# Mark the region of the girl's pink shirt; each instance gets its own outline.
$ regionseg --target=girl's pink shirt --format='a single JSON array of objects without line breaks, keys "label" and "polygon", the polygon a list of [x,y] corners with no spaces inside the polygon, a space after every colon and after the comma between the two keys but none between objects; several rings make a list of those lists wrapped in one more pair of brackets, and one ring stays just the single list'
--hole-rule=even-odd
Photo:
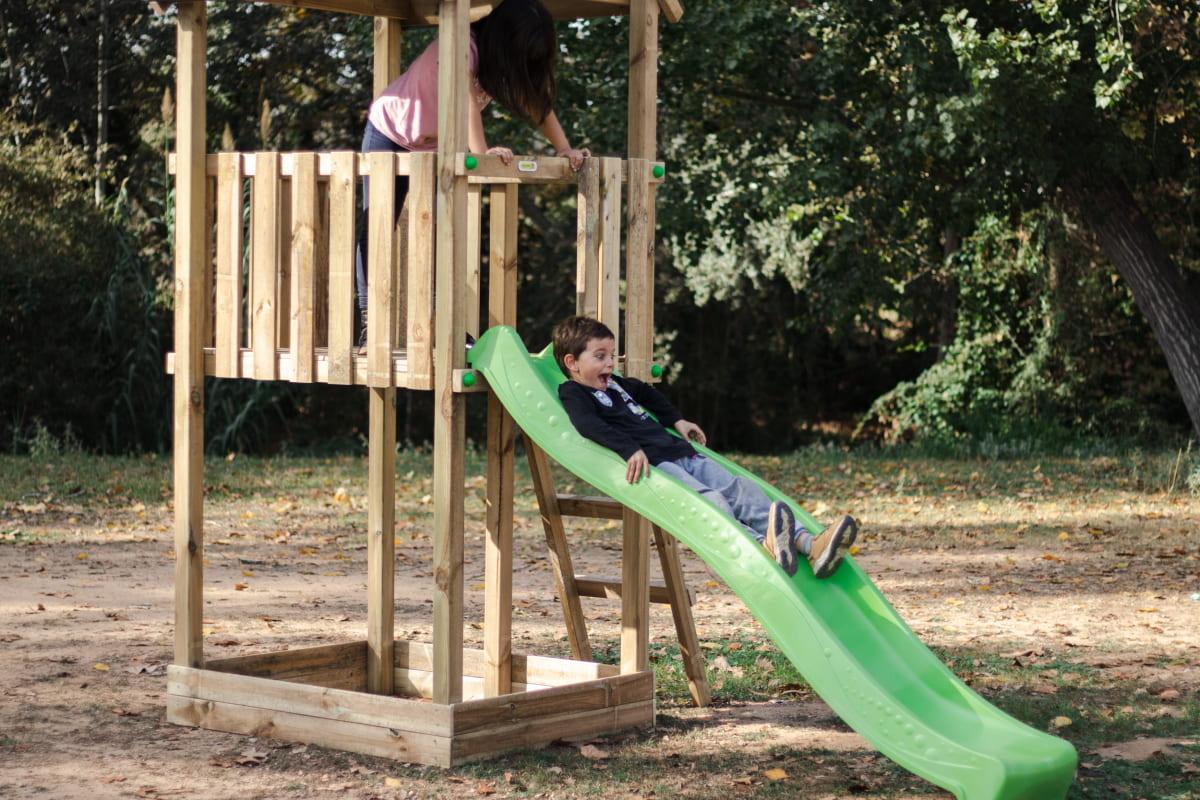
[{"label": "girl's pink shirt", "polygon": [[[399,146],[409,151],[430,152],[437,149],[438,115],[438,42],[436,38],[412,63],[407,70],[390,84],[371,104],[368,120],[378,130]],[[472,81],[472,87],[481,108],[491,100],[480,88],[477,81],[478,53],[475,39],[471,36],[469,50],[469,69]]]}]

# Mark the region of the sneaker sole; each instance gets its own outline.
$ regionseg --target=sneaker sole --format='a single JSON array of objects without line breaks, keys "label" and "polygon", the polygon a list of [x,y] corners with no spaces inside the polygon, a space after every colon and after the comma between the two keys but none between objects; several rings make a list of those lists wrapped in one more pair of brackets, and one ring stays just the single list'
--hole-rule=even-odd
[{"label": "sneaker sole", "polygon": [[853,518],[847,515],[840,520],[833,534],[833,543],[827,552],[827,559],[823,562],[819,560],[813,564],[813,572],[815,577],[821,579],[831,576],[837,569],[857,537],[857,523]]},{"label": "sneaker sole", "polygon": [[796,574],[798,563],[798,558],[792,533],[795,527],[794,514],[786,503],[772,503],[772,513],[768,522],[768,527],[764,541],[765,548],[789,577]]}]

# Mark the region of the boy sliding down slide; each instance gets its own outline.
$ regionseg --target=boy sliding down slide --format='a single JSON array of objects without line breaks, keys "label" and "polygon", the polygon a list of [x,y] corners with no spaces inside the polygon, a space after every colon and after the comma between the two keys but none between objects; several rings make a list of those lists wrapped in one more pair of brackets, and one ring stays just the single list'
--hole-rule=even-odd
[{"label": "boy sliding down slide", "polygon": [[[848,515],[815,537],[796,521],[787,503],[773,502],[749,479],[735,476],[691,447],[690,440],[706,445],[706,437],[698,425],[684,419],[663,395],[647,383],[614,375],[616,338],[606,325],[590,317],[572,316],[561,322],[554,330],[554,355],[560,367],[570,380],[559,385],[559,396],[570,419],[581,435],[614,451],[627,461],[627,481],[638,482],[653,466],[688,486],[743,525],[773,556],[789,577],[797,572],[797,552],[807,558],[817,579],[833,575],[857,535],[857,523]],[[683,438],[672,437],[663,426],[673,427]],[[658,417],[658,423],[647,413],[647,409]]]}]

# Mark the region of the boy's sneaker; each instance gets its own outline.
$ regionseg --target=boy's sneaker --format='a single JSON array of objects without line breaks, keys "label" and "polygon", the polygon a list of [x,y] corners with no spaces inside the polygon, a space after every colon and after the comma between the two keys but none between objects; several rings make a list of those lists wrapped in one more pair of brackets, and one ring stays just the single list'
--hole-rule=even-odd
[{"label": "boy's sneaker", "polygon": [[837,570],[845,554],[856,539],[857,533],[857,524],[851,516],[846,515],[836,524],[828,527],[818,536],[813,541],[808,559],[816,578],[827,578]]},{"label": "boy's sneaker", "polygon": [[794,576],[797,570],[797,552],[794,538],[795,518],[790,508],[785,502],[774,502],[770,506],[767,531],[764,541],[764,545],[787,575]]}]

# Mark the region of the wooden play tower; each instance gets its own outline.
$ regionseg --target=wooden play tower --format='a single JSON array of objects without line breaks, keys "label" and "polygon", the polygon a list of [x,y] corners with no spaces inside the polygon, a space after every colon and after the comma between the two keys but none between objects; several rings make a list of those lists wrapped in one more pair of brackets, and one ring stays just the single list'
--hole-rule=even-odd
[{"label": "wooden play tower", "polygon": [[[648,601],[671,603],[694,701],[707,703],[708,690],[674,540],[611,500],[557,495],[544,451],[526,444],[574,659],[515,654],[511,651],[514,422],[489,393],[484,650],[464,650],[464,423],[467,394],[488,389],[466,366],[464,340],[483,326],[516,324],[518,190],[525,184],[573,184],[578,192],[577,310],[598,317],[619,333],[627,376],[652,379],[655,192],[664,172],[655,159],[659,16],[676,22],[683,12],[678,0],[543,0],[556,19],[627,15],[630,23],[628,158],[590,158],[576,174],[562,158],[517,157],[511,165],[467,151],[468,23],[490,12],[497,0],[270,0],[276,4],[374,16],[374,84],[377,94],[400,70],[401,27],[437,24],[440,40],[438,153],[206,152],[207,7],[203,0],[178,1],[175,306],[175,337],[167,368],[174,374],[175,660],[169,671],[168,720],[178,724],[288,739],[441,766],[570,737],[601,735],[655,723],[654,682],[648,663]],[[370,398],[367,637],[366,641],[206,661],[203,648],[203,405],[205,376],[366,386]],[[435,392],[432,644],[394,640],[395,401],[397,389]],[[622,575],[611,579],[574,576],[561,516],[623,518]],[[355,348],[353,312],[356,193],[362,177],[371,177],[369,339],[365,354]],[[579,596],[620,596],[622,611],[620,666],[593,663]],[[488,212],[487,298],[481,298],[481,213],[486,192]],[[648,555],[652,533],[662,562],[664,583],[650,587]],[[406,174],[411,186],[403,209],[394,208],[393,181]],[[625,208],[624,323],[621,327],[622,188]]]}]

